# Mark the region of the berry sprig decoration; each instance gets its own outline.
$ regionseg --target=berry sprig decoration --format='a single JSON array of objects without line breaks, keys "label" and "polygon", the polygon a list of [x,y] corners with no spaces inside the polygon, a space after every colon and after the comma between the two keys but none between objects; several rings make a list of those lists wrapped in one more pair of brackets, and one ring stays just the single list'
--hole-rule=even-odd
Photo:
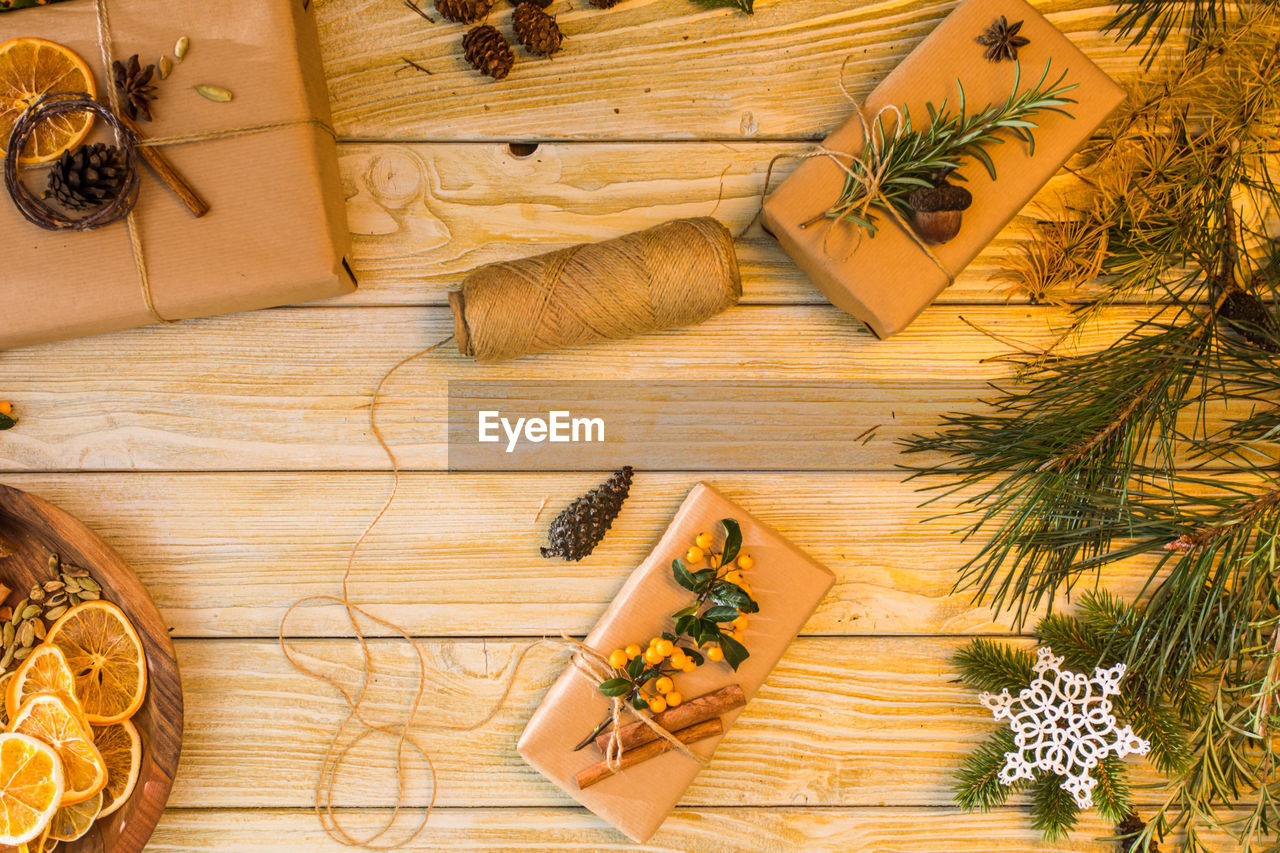
[{"label": "berry sprig decoration", "polygon": [[11,402],[7,400],[0,400],[0,431],[7,430],[17,425],[17,419],[13,415],[13,408]]},{"label": "berry sprig decoration", "polygon": [[[745,614],[760,610],[742,573],[754,567],[753,557],[741,551],[742,539],[740,526],[734,518],[720,521],[724,533],[722,550],[714,551],[715,539],[710,533],[700,531],[683,558],[672,560],[674,581],[697,596],[695,602],[673,613],[674,630],[651,638],[646,648],[634,643],[612,651],[607,658],[616,673],[599,684],[600,692],[607,697],[618,698],[638,711],[646,709],[657,715],[684,702],[683,694],[676,690],[675,675],[692,672],[708,661],[727,663],[735,671],[750,655],[741,641],[748,624]],[[574,749],[583,749],[612,723],[612,714],[593,729]],[[705,563],[708,567],[691,569]]]}]

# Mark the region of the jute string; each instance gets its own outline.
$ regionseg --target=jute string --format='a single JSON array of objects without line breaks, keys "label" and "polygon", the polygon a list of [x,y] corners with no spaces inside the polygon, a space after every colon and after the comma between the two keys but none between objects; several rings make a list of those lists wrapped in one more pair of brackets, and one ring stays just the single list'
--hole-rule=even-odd
[{"label": "jute string", "polygon": [[[336,133],[330,125],[314,117],[278,121],[208,132],[149,139],[137,144],[147,147],[162,147],[233,138],[295,127],[315,126],[336,139]],[[156,306],[135,211],[131,209],[124,219],[143,301],[149,315],[156,323],[167,324],[178,322],[162,315]],[[105,74],[110,78],[114,55],[108,0],[95,0],[98,45]],[[114,112],[120,112],[120,96],[113,85],[106,85],[109,103]]]},{"label": "jute string", "polygon": [[698,323],[738,302],[742,292],[732,234],[718,220],[704,217],[673,221],[604,242],[581,245],[521,260],[485,265],[468,275],[455,299],[456,331],[462,352],[486,363],[598,340],[628,338],[642,333]]},{"label": "jute string", "polygon": [[[341,845],[376,850],[394,850],[410,844],[425,830],[437,797],[437,774],[428,750],[414,736],[415,730],[470,732],[482,728],[497,716],[512,691],[517,674],[527,655],[539,646],[551,644],[573,648],[572,668],[594,686],[613,675],[613,669],[601,652],[570,636],[544,637],[523,647],[512,659],[499,697],[478,720],[462,724],[434,722],[423,724],[416,719],[425,699],[429,666],[424,650],[408,629],[380,617],[351,600],[351,583],[356,557],[364,542],[392,506],[400,485],[400,461],[381,430],[377,416],[387,382],[405,366],[451,342],[451,336],[402,359],[383,374],[373,390],[368,417],[370,431],[392,466],[392,484],[388,497],[349,550],[338,595],[314,595],[294,602],[286,611],[279,626],[278,641],[288,662],[298,671],[332,687],[342,698],[347,709],[322,757],[314,789],[314,809],[325,832]],[[368,834],[358,835],[340,823],[335,796],[339,772],[352,751],[373,736],[387,736],[394,741],[396,798],[388,818]],[[290,618],[301,607],[340,604],[361,650],[359,688],[351,691],[327,670],[306,665],[299,656],[287,629]],[[364,711],[374,671],[373,653],[360,618],[364,618],[411,645],[416,657],[415,681],[409,706],[400,722],[389,724],[370,720]],[[616,769],[622,752],[619,737],[621,717],[625,712],[640,721],[684,755],[704,766],[706,762],[664,728],[616,697],[611,699],[612,734],[604,757],[609,766]],[[382,840],[394,828],[405,806],[407,779],[415,753],[430,781],[430,795],[412,829],[402,839]]]}]

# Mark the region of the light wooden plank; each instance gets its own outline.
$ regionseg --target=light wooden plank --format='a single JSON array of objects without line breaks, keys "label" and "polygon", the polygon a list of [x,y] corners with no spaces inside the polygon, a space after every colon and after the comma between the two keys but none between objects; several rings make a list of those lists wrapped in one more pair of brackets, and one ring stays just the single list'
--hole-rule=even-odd
[{"label": "light wooden plank", "polygon": [[[808,0],[804,3],[760,2],[754,17],[680,0],[629,0],[604,13],[584,3],[558,7],[558,21],[566,36],[565,49],[550,62],[530,60],[521,49],[513,74],[500,83],[479,76],[464,63],[460,43],[465,27],[444,22],[429,25],[402,4],[375,0],[328,0],[317,4],[325,64],[338,132],[345,137],[448,140],[492,139],[821,138],[849,113],[836,79],[847,56],[846,82],[854,96],[862,99],[955,5],[947,0],[883,0],[854,4],[841,0]],[[1136,72],[1141,51],[1126,53],[1110,36],[1099,33],[1115,9],[1099,3],[1036,0],[1039,7],[1106,71],[1121,76]],[[488,21],[508,33],[510,8],[496,6]],[[404,56],[429,68],[430,75],[407,69]]]},{"label": "light wooden plank", "polygon": [[[825,303],[825,298],[758,225],[744,232],[757,213],[768,167],[775,157],[809,152],[810,145],[740,141],[732,143],[543,143],[530,155],[517,157],[505,143],[447,144],[345,144],[341,158],[359,291],[328,304],[444,304],[445,296],[472,268],[495,261],[509,261],[574,244],[611,238],[674,218],[715,215],[740,239],[737,243],[746,303]],[[1000,281],[1001,259],[1019,244],[1031,219],[1056,206],[1076,181],[1063,175],[1048,184],[1031,204],[957,279],[939,301],[944,304],[1023,302],[1006,281]],[[786,159],[775,162],[772,187],[789,174],[798,160]]]},{"label": "light wooden plank", "polygon": [[[11,351],[0,358],[0,389],[17,407],[23,423],[0,438],[0,470],[123,470],[386,469],[387,461],[366,430],[368,397],[379,378],[402,358],[452,334],[452,314],[440,307],[284,309],[195,321]],[[869,421],[850,436],[880,423],[886,436],[932,423],[939,412],[969,404],[987,394],[983,381],[1008,375],[1008,364],[989,358],[1009,350],[987,332],[1033,344],[1049,342],[1067,314],[1051,307],[934,306],[903,334],[881,342],[846,315],[828,306],[738,306],[696,327],[544,354],[495,365],[478,365],[447,346],[405,368],[386,386],[380,421],[406,467],[440,469],[446,465],[445,396],[449,380],[590,379],[809,380],[868,382],[868,398],[882,401],[852,415]],[[1113,308],[1081,338],[1090,348],[1114,340],[1147,313],[1139,307]],[[900,460],[891,442],[868,443],[866,469],[892,467]]]},{"label": "light wooden plank", "polygon": [[[542,559],[537,552],[547,525],[559,508],[599,479],[593,474],[406,474],[396,502],[359,553],[351,595],[374,612],[422,636],[552,635],[587,632],[661,533],[697,475],[639,472],[623,512],[597,553],[578,563]],[[286,607],[302,596],[337,593],[347,553],[391,487],[388,474],[82,474],[5,476],[4,481],[46,497],[84,520],[124,556],[146,583],[177,637],[274,637]],[[932,519],[937,510],[917,507],[921,496],[895,472],[851,474],[740,474],[706,478],[833,570],[838,580],[804,630],[811,634],[946,634],[1008,632],[1011,621],[950,592],[958,569],[977,550],[977,542],[962,542],[951,521]],[[335,608],[318,607],[297,612],[289,624],[294,635],[333,636],[352,633]],[[1107,587],[1136,595],[1151,561],[1132,560],[1106,570]],[[537,524],[533,521],[544,498],[548,507]]]},{"label": "light wooden plank", "polygon": [[[949,660],[960,638],[801,638],[795,642],[683,799],[685,806],[946,806],[952,774],[965,754],[996,726],[973,692],[956,682]],[[178,642],[187,711],[182,761],[170,804],[179,807],[308,807],[322,755],[346,707],[334,691],[291,670],[273,640],[187,640]],[[426,724],[464,726],[481,717],[502,692],[514,654],[529,641],[421,640],[431,675],[418,725],[422,746],[430,751],[438,776],[438,806],[565,806],[566,797],[521,760],[514,750],[518,735],[549,685],[565,666],[568,650],[543,643],[526,655],[506,704],[491,723],[471,733],[425,729]],[[373,641],[376,673],[367,698],[366,718],[386,724],[401,718],[411,699],[418,659],[406,642]],[[386,806],[395,791],[393,742],[374,739],[368,751],[353,751],[333,803],[345,807]],[[299,655],[350,690],[357,686],[358,647],[353,640],[298,640]],[[422,803],[430,788],[424,773],[409,772],[406,787],[411,802]],[[1152,781],[1152,772],[1134,764],[1134,783]],[[1143,802],[1159,797],[1158,790],[1140,793]]]},{"label": "light wooden plank", "polygon": [[[1038,840],[1024,808],[1009,807],[990,814],[970,814],[947,808],[682,808],[678,808],[643,849],[648,853],[739,853],[750,838],[750,849],[762,853],[852,853],[936,853],[944,848],[947,853],[1041,853],[1046,850],[1079,853],[1115,853],[1115,842],[1105,840],[1115,829],[1089,813],[1069,839],[1054,844]],[[586,851],[635,851],[637,846],[597,818],[581,809],[467,809],[435,809],[424,834],[409,848],[415,851],[468,851],[480,853],[516,850]],[[321,829],[317,817],[309,812],[270,809],[237,811],[171,809],[166,812],[147,850],[157,853],[281,853],[304,850],[310,853],[339,853],[349,849],[334,842]],[[342,811],[343,825],[352,831],[373,832],[387,818],[384,812],[372,810]],[[1233,849],[1216,833],[1205,838],[1222,851]]]}]

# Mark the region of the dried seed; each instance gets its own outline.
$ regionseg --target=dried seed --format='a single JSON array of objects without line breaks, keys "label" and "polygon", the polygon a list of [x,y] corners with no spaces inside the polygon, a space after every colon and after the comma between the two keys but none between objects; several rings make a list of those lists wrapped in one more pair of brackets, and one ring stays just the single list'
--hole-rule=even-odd
[{"label": "dried seed", "polygon": [[46,604],[46,606],[51,607],[61,605],[66,603],[68,597],[66,591],[61,591],[51,595]]},{"label": "dried seed", "polygon": [[189,49],[190,45],[189,37],[185,36],[181,36],[177,41],[174,48],[174,56],[180,61],[184,59]]},{"label": "dried seed", "polygon": [[0,657],[0,671],[7,670],[13,661],[14,655],[14,649],[11,647],[5,649],[2,657]]},{"label": "dried seed", "polygon": [[55,553],[50,555],[48,564],[50,571],[57,573],[59,570],[61,562],[58,554]]},{"label": "dried seed", "polygon": [[62,616],[68,609],[66,605],[61,605],[50,608],[46,613],[45,617],[50,620],[53,621]]},{"label": "dried seed", "polygon": [[41,602],[45,600],[46,595],[42,587],[37,586],[32,588],[29,598],[34,602]]},{"label": "dried seed", "polygon": [[96,581],[89,577],[87,577],[80,580],[80,587],[85,590],[90,590],[100,592],[102,587]]},{"label": "dried seed", "polygon": [[34,619],[31,623],[34,627],[34,631],[36,638],[42,642],[45,640],[47,632],[47,628],[43,619]]},{"label": "dried seed", "polygon": [[0,644],[7,648],[13,645],[16,634],[15,626],[11,624],[6,624],[0,632]]},{"label": "dried seed", "polygon": [[29,620],[40,614],[42,609],[38,604],[31,604],[21,611],[23,620]]},{"label": "dried seed", "polygon": [[159,57],[157,64],[158,72],[161,79],[167,79],[173,71],[173,61],[167,56],[163,55]]},{"label": "dried seed", "polygon": [[202,84],[194,87],[199,94],[208,100],[221,103],[230,102],[233,98],[231,91],[223,87],[207,84]]},{"label": "dried seed", "polygon": [[44,583],[43,586],[44,591],[50,593],[55,593],[64,588],[65,584],[61,581],[57,580],[51,580]]},{"label": "dried seed", "polygon": [[80,580],[75,579],[68,579],[64,588],[66,592],[74,594],[79,592],[81,588]]},{"label": "dried seed", "polygon": [[70,578],[81,578],[89,576],[89,572],[82,568],[75,566],[67,566],[62,575],[64,581]]},{"label": "dried seed", "polygon": [[33,650],[33,647],[20,647],[14,651],[14,659],[20,661],[28,657]]},{"label": "dried seed", "polygon": [[29,647],[33,645],[35,637],[34,625],[32,621],[27,621],[22,626],[17,635],[18,642],[24,647]]},{"label": "dried seed", "polygon": [[79,595],[80,601],[95,600],[100,599],[100,594],[98,591],[90,590],[84,590]]},{"label": "dried seed", "polygon": [[10,623],[15,625],[23,619],[22,613],[29,603],[28,599],[23,598],[14,608],[10,619]]}]

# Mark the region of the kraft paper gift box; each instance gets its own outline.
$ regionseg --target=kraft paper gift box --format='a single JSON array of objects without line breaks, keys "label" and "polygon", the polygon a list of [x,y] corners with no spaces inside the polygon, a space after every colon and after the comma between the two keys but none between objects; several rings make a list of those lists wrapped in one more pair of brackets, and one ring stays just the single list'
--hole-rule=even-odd
[{"label": "kraft paper gift box", "polygon": [[[166,80],[155,79],[154,121],[138,123],[143,135],[155,139],[243,130],[267,124],[284,126],[162,147],[163,153],[210,206],[209,214],[196,219],[144,165],[135,215],[144,263],[157,313],[174,320],[276,306],[347,293],[356,284],[345,262],[349,238],[315,24],[301,0],[220,0],[216,3],[105,0],[114,58],[124,60],[136,52],[144,65],[171,54],[179,37],[188,36],[191,49]],[[25,220],[5,192],[0,192],[0,239],[6,247],[0,279],[0,349],[127,328],[157,322],[148,309],[125,221],[83,233],[46,231]],[[112,82],[98,40],[98,11],[94,0],[74,0],[0,14],[0,41],[18,37],[44,38],[70,47],[92,67],[102,102]],[[224,87],[234,95],[229,104],[207,101],[193,87],[207,84]],[[45,176],[27,167],[27,184],[38,194]],[[108,141],[111,136],[99,119],[88,141]]]},{"label": "kraft paper gift box", "polygon": [[[743,643],[751,654],[735,673],[726,663],[708,662],[693,672],[677,676],[677,687],[688,700],[734,683],[741,685],[749,702],[835,580],[831,572],[709,485],[699,484],[691,491],[644,562],[636,568],[584,642],[604,654],[633,642],[641,645],[671,628],[669,614],[693,602],[693,594],[676,584],[672,576],[671,560],[683,555],[700,531],[720,534],[719,520],[730,517],[740,522],[744,552],[751,553],[755,565],[744,573],[761,610],[751,615]],[[603,760],[594,744],[576,752],[573,747],[609,713],[610,704],[593,681],[571,664],[549,690],[519,739],[518,751],[527,762],[572,797],[638,843],[652,837],[701,768],[687,756],[671,751],[626,768],[587,789],[577,788],[576,773]],[[709,759],[739,713],[741,708],[723,714],[724,734],[687,745],[694,754]],[[737,747],[750,751],[751,744],[743,741]],[[635,719],[624,713],[623,725]]]},{"label": "kraft paper gift box", "polygon": [[[968,159],[958,172],[974,198],[956,238],[931,248],[946,273],[883,211],[877,213],[879,233],[858,238],[855,225],[827,219],[801,227],[833,206],[845,184],[845,172],[825,155],[805,159],[766,201],[761,219],[764,227],[833,304],[860,320],[881,338],[900,332],[943,291],[1122,102],[1125,92],[1085,56],[1070,40],[1023,0],[965,0],[875,88],[862,107],[869,123],[885,106],[907,107],[917,130],[928,120],[927,103],[955,110],[960,80],[969,114],[1007,98],[1014,84],[1015,62],[988,62],[975,39],[1003,15],[1011,23],[1024,21],[1020,32],[1030,43],[1018,50],[1022,91],[1035,84],[1050,61],[1049,84],[1065,71],[1065,83],[1079,84],[1068,96],[1079,102],[1067,107],[1073,118],[1047,112],[1034,116],[1035,152],[1029,156],[1026,144],[1009,136],[1004,143],[985,147],[997,170],[994,182],[980,164]],[[827,149],[855,154],[863,150],[863,129],[856,112],[822,144]],[[886,114],[886,132],[893,131],[893,120]]]}]

